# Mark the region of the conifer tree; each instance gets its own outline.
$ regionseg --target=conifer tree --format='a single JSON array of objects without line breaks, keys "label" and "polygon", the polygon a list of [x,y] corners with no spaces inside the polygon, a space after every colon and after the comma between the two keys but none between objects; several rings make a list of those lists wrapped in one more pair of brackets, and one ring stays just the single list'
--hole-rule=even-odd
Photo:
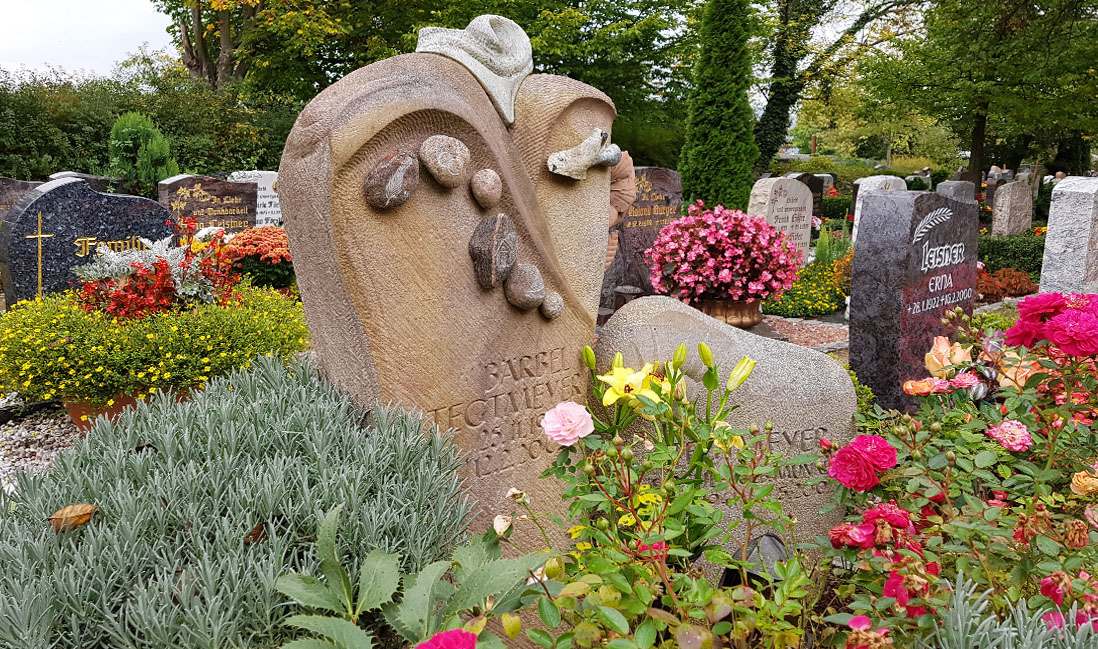
[{"label": "conifer tree", "polygon": [[690,202],[700,199],[710,206],[721,205],[745,210],[754,178],[753,167],[758,155],[753,133],[755,117],[747,96],[752,73],[750,53],[748,48],[750,9],[749,0],[710,0],[703,19],[700,32],[701,49],[694,76],[694,86],[691,92],[685,142],[679,164],[685,198]]}]

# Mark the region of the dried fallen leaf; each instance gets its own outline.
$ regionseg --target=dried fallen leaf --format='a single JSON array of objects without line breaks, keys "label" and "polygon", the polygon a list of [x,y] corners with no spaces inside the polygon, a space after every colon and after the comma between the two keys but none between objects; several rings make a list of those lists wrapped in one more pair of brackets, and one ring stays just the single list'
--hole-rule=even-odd
[{"label": "dried fallen leaf", "polygon": [[48,519],[58,533],[78,527],[87,523],[98,510],[96,507],[90,504],[83,503],[65,507],[51,515]]},{"label": "dried fallen leaf", "polygon": [[266,527],[265,522],[260,522],[252,528],[244,538],[243,541],[246,546],[261,542],[267,538]]}]

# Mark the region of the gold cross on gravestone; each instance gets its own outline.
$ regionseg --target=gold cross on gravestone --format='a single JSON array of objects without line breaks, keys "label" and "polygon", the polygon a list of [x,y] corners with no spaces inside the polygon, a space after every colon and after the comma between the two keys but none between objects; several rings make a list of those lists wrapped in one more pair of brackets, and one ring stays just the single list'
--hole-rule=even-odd
[{"label": "gold cross on gravestone", "polygon": [[37,297],[42,298],[42,239],[55,236],[55,234],[43,234],[42,229],[42,214],[40,210],[37,215],[37,234],[28,235],[24,238],[37,239]]}]

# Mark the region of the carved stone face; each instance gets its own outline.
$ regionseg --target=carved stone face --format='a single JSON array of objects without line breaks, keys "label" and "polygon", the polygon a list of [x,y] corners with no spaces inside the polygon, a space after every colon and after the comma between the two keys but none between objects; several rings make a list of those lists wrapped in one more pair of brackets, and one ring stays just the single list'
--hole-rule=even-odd
[{"label": "carved stone face", "polygon": [[[596,128],[609,133],[615,110],[607,97],[593,88],[566,78],[536,74],[523,81],[514,104],[515,123],[509,128],[475,77],[458,62],[437,54],[416,52],[364,67],[323,92],[304,110],[288,140],[279,175],[279,195],[313,343],[324,371],[365,406],[392,401],[422,410],[442,428],[456,427],[458,444],[467,457],[467,478],[481,507],[481,525],[515,508],[504,496],[511,486],[527,491],[540,511],[561,511],[558,487],[537,477],[558,453],[538,427],[543,413],[560,401],[586,399],[589,379],[579,357],[582,346],[593,341],[609,215],[609,170],[594,166],[583,181],[560,179],[546,169],[548,154],[574,147]],[[476,279],[469,243],[479,223],[502,212],[514,223],[516,267],[529,263],[539,271],[547,295],[557,293],[565,306],[553,320],[536,308],[521,309],[509,303],[503,285],[484,289]],[[413,183],[407,169],[399,180],[387,169],[379,179],[393,194],[408,193],[401,204],[378,207],[368,199],[371,175],[395,151],[417,152],[426,139],[437,134],[458,139],[468,150],[468,178],[485,168],[496,171],[502,183],[502,197],[489,209],[480,207],[467,181],[451,189],[437,181],[424,166]]]}]

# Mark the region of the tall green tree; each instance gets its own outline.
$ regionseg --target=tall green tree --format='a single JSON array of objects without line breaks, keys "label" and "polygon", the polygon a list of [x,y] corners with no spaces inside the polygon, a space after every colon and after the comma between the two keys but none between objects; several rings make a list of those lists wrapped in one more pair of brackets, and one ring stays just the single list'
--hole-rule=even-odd
[{"label": "tall green tree", "polygon": [[754,178],[753,167],[758,154],[753,135],[754,115],[748,96],[752,75],[748,42],[751,7],[749,0],[709,0],[700,31],[701,46],[690,97],[685,141],[679,165],[683,181],[684,199],[689,202],[700,199],[711,205],[721,204],[731,208],[745,209]]}]

